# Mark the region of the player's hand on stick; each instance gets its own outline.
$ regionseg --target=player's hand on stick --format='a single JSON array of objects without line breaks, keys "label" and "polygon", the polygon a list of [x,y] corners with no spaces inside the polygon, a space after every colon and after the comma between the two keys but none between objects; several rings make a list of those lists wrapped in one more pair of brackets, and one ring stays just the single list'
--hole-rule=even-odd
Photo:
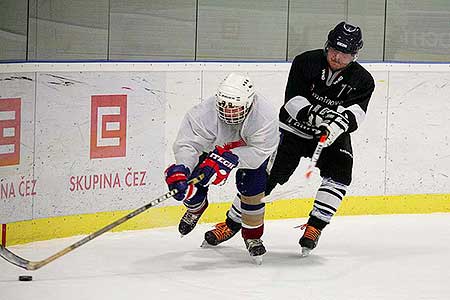
[{"label": "player's hand on stick", "polygon": [[317,127],[321,124],[322,124],[329,112],[332,112],[332,110],[324,106],[317,104],[311,106],[308,111],[308,120],[310,124]]},{"label": "player's hand on stick", "polygon": [[334,143],[337,138],[343,133],[347,131],[349,127],[349,120],[344,115],[334,111],[330,110],[324,119],[322,123],[318,125],[319,130],[324,130],[328,133],[327,138],[324,144],[324,147],[327,147]]},{"label": "player's hand on stick", "polygon": [[224,184],[230,173],[233,168],[235,168],[238,164],[239,160],[238,156],[234,154],[230,151],[223,148],[217,145],[214,150],[210,152],[203,162],[198,166],[192,175],[192,177],[196,177],[200,174],[204,174],[204,178],[198,183],[203,186],[207,186],[211,184],[215,185]]},{"label": "player's hand on stick", "polygon": [[188,179],[190,173],[189,168],[181,164],[179,165],[173,164],[168,167],[165,171],[166,182],[170,190],[176,189],[179,192],[173,196],[176,200],[180,201],[188,199],[195,193],[195,186],[187,183]]}]

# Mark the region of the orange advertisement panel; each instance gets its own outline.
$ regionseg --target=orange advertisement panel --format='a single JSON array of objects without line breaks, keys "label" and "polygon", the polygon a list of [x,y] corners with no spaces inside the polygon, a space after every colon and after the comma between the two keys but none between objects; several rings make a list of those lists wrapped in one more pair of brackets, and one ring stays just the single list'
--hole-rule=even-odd
[{"label": "orange advertisement panel", "polygon": [[95,95],[91,97],[91,126],[90,149],[90,159],[101,158],[122,157],[126,157],[126,138],[127,116],[127,95]]}]

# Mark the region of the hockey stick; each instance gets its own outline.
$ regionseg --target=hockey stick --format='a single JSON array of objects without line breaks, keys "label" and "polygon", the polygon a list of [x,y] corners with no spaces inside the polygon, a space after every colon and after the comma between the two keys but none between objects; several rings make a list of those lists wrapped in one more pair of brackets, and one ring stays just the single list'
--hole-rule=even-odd
[{"label": "hockey stick", "polygon": [[[12,264],[27,270],[36,270],[44,266],[62,256],[85,244],[106,232],[114,228],[132,218],[168,199],[178,193],[178,190],[174,189],[145,205],[135,210],[123,217],[119,219],[73,244],[41,261],[31,261],[23,258],[15,254],[2,245],[0,245],[0,256]],[[204,174],[201,174],[197,177],[192,179],[187,183],[192,184],[196,184],[204,178]]]},{"label": "hockey stick", "polygon": [[323,133],[320,137],[319,141],[313,154],[311,158],[311,161],[305,174],[305,176],[308,180],[309,179],[313,171],[322,152],[324,145],[325,142],[328,136],[328,134],[327,133]]}]

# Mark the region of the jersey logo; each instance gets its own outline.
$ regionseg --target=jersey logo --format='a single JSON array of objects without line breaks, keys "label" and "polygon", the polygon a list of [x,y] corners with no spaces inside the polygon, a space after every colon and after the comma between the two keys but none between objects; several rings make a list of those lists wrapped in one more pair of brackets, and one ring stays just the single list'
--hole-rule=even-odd
[{"label": "jersey logo", "polygon": [[343,104],[343,100],[334,100],[329,98],[325,95],[326,96],[321,96],[315,92],[313,92],[312,95],[315,100],[322,104],[326,106],[336,106],[341,105]]},{"label": "jersey logo", "polygon": [[336,96],[339,97],[343,94],[343,93],[348,95],[351,91],[357,89],[347,84],[342,84],[341,87],[341,89],[338,95]]}]

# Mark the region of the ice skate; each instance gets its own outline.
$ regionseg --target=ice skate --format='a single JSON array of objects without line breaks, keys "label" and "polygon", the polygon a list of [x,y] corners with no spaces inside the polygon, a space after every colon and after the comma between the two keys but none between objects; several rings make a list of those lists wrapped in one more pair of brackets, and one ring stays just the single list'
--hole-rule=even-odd
[{"label": "ice skate", "polygon": [[181,235],[181,237],[183,237],[192,231],[195,227],[202,214],[194,214],[187,210],[181,219],[178,228],[179,232]]},{"label": "ice skate", "polygon": [[219,245],[219,244],[232,238],[241,228],[241,224],[235,222],[229,219],[228,218],[229,227],[226,222],[219,223],[215,225],[215,229],[205,232],[205,239],[203,242],[202,247],[215,246]]},{"label": "ice skate", "polygon": [[304,257],[308,256],[311,252],[317,245],[322,231],[308,224],[305,224],[300,227],[301,231],[302,230],[304,229],[305,231],[302,237],[300,238],[299,243],[302,248],[301,256]]},{"label": "ice skate", "polygon": [[207,208],[208,204],[207,199],[204,204],[202,204],[200,209],[198,209],[194,212],[193,212],[188,209],[183,216],[180,221],[178,228],[180,235],[181,233],[181,238],[188,234],[194,229],[200,218]]},{"label": "ice skate", "polygon": [[247,249],[249,252],[251,258],[255,264],[260,265],[262,264],[262,257],[266,252],[266,250],[263,244],[261,239],[245,239],[244,241]]}]

